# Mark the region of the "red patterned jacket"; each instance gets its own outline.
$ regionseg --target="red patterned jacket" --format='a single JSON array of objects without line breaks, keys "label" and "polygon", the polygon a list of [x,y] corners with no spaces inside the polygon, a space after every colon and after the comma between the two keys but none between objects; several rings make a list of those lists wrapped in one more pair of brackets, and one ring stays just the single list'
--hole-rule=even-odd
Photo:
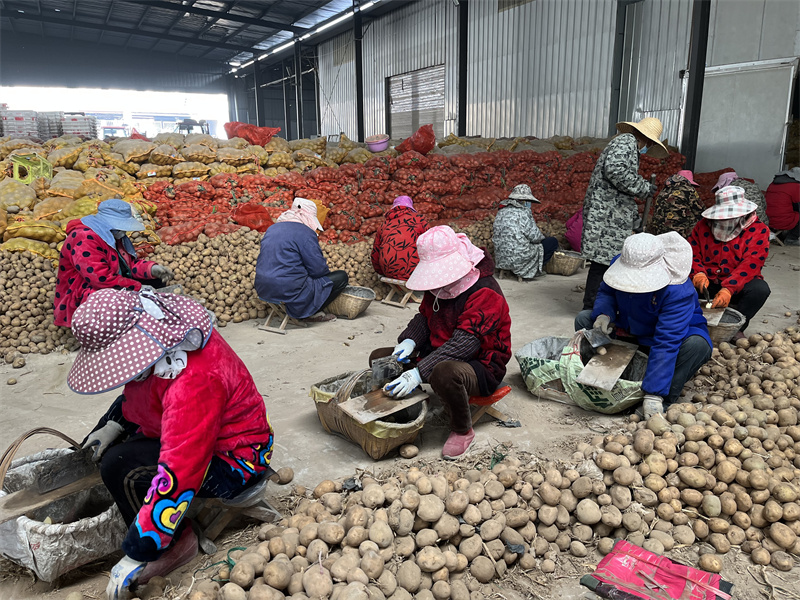
[{"label": "red patterned jacket", "polygon": [[416,245],[417,238],[428,229],[429,225],[426,220],[412,209],[404,206],[397,206],[386,213],[384,222],[375,235],[371,259],[374,270],[380,275],[390,278],[402,280],[407,280],[419,261]]},{"label": "red patterned jacket", "polygon": [[493,275],[495,264],[488,254],[477,266],[481,276],[473,286],[455,298],[447,300],[437,299],[430,292],[426,292],[418,313],[397,340],[412,339],[416,343],[420,358],[417,366],[423,379],[427,380],[436,364],[448,360],[456,360],[469,363],[475,370],[482,395],[489,395],[497,389],[506,373],[506,366],[511,357],[510,319],[509,308],[503,293]]},{"label": "red patterned jacket", "polygon": [[709,280],[719,284],[734,294],[740,292],[747,283],[754,279],[764,279],[761,272],[769,252],[769,228],[759,220],[755,221],[738,236],[729,242],[720,242],[714,238],[707,220],[703,218],[697,223],[688,239],[693,249],[693,264],[691,274],[692,279],[697,273],[705,273]]},{"label": "red patterned jacket", "polygon": [[[89,293],[97,289],[108,288],[126,289],[136,291],[140,290],[141,285],[139,281],[121,276],[117,252],[107,244],[90,228],[82,223],[78,218],[70,222],[66,228],[67,237],[61,249],[54,301],[54,324],[58,326],[70,326],[73,313]],[[145,280],[151,278],[151,270],[157,263],[151,261],[139,260],[122,249],[121,243],[117,244],[125,258],[134,278]]]}]

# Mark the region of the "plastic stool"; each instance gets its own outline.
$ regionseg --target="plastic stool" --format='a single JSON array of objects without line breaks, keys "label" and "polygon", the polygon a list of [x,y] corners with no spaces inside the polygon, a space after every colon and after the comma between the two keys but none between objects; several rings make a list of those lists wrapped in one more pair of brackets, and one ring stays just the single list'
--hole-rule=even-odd
[{"label": "plastic stool", "polygon": [[472,412],[472,418],[473,426],[484,414],[488,414],[496,419],[504,422],[511,420],[508,416],[493,407],[493,405],[499,401],[512,391],[509,385],[502,384],[495,392],[489,396],[476,396],[470,397],[469,402]]}]

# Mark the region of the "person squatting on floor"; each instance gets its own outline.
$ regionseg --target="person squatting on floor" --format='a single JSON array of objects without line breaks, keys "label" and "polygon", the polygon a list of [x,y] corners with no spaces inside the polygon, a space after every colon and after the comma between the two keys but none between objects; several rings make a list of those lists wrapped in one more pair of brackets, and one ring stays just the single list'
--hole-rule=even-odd
[{"label": "person squatting on floor", "polygon": [[513,189],[506,200],[502,200],[493,227],[493,238],[497,268],[503,270],[511,270],[515,275],[524,279],[532,279],[544,273],[544,266],[552,257],[559,246],[557,239],[553,237],[545,237],[539,229],[531,212],[531,203],[541,203],[533,195],[528,185],[520,184]]},{"label": "person squatting on floor", "polygon": [[682,170],[668,178],[663,187],[654,201],[653,217],[650,222],[649,232],[658,235],[672,231],[679,233],[683,238],[688,238],[694,227],[701,217],[704,208],[697,191],[698,185],[694,180],[692,171]]},{"label": "person squatting on floor", "polygon": [[769,226],[776,232],[787,232],[782,242],[786,245],[795,246],[800,245],[800,166],[777,173],[767,189],[765,196],[767,206],[766,210],[769,217]]},{"label": "person squatting on floor", "polygon": [[198,540],[185,516],[194,498],[234,498],[266,476],[272,453],[273,435],[263,399],[245,365],[213,326],[212,316],[195,299],[171,294],[102,289],[90,295],[73,316],[73,333],[82,345],[67,378],[70,389],[81,394],[101,394],[125,385],[122,393],[83,442],[84,447],[95,447],[95,460],[100,460],[100,473],[129,530],[121,546],[126,555],[112,568],[107,590],[109,600],[127,597],[127,590],[158,575],[163,576],[193,559],[198,554]]},{"label": "person squatting on floor", "polygon": [[580,312],[575,319],[575,330],[597,328],[607,334],[632,339],[649,357],[641,387],[644,393],[643,410],[645,419],[664,411],[679,398],[684,385],[711,356],[712,346],[705,319],[692,283],[688,278],[692,264],[692,247],[676,231],[658,236],[642,233],[631,236],[624,243],[621,255],[615,257],[605,273],[592,309]]},{"label": "person squatting on floor", "polygon": [[393,202],[391,209],[385,214],[384,221],[375,235],[371,255],[371,262],[376,273],[382,276],[403,281],[407,280],[419,261],[416,246],[417,238],[428,229],[429,225],[425,218],[418,214],[410,197],[406,196],[398,196]]},{"label": "person squatting on floor", "polygon": [[412,367],[383,388],[393,397],[400,398],[408,395],[424,382],[429,383],[448,411],[451,431],[442,452],[444,458],[453,459],[467,451],[474,439],[469,401],[470,397],[491,395],[499,387],[506,372],[506,366],[511,357],[510,320],[508,304],[494,276],[494,263],[489,255],[472,244],[464,234],[457,234],[448,226],[436,226],[417,238],[417,245],[420,261],[407,282],[408,289],[425,292],[419,311],[399,337],[397,347],[376,349],[370,356],[369,361],[395,354],[399,362],[409,362]]},{"label": "person squatting on floor", "polygon": [[716,205],[703,212],[703,219],[697,223],[689,238],[693,251],[692,281],[700,296],[707,294],[713,298],[712,308],[724,308],[730,306],[742,313],[746,319],[739,333],[743,332],[771,294],[770,286],[763,280],[762,269],[769,253],[769,228],[757,218],[755,204],[745,199],[744,189],[734,186],[720,188],[716,193]]},{"label": "person squatting on floor", "polygon": [[604,273],[614,256],[619,254],[625,240],[633,231],[639,221],[638,208],[635,197],[645,198],[656,193],[656,187],[639,175],[639,156],[649,150],[649,154],[656,158],[666,157],[668,153],[666,146],[659,140],[663,127],[657,118],[648,117],[637,123],[625,122],[618,123],[617,127],[621,134],[612,139],[600,155],[592,173],[585,197],[583,211],[583,228],[581,250],[584,257],[591,261],[587,275],[583,304],[583,310],[591,309]]}]

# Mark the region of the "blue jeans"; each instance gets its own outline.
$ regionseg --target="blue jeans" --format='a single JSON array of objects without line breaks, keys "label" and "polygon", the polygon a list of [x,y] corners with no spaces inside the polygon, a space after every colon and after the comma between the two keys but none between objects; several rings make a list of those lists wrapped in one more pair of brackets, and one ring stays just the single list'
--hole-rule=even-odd
[{"label": "blue jeans", "polygon": [[[677,401],[686,382],[711,358],[712,348],[702,336],[696,335],[689,335],[681,344],[677,357],[674,371],[670,386],[669,394],[663,400],[665,410],[670,405]],[[592,310],[584,310],[577,314],[574,322],[575,330],[590,329],[594,326],[591,317]],[[640,350],[649,354],[649,347],[640,346]]]}]

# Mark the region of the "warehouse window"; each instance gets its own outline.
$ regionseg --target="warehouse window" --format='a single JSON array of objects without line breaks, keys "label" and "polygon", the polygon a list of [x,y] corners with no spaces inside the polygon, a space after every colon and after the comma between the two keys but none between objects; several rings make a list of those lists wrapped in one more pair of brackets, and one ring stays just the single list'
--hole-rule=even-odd
[{"label": "warehouse window", "polygon": [[534,1],[535,0],[498,0],[498,12],[501,12],[515,8]]}]

